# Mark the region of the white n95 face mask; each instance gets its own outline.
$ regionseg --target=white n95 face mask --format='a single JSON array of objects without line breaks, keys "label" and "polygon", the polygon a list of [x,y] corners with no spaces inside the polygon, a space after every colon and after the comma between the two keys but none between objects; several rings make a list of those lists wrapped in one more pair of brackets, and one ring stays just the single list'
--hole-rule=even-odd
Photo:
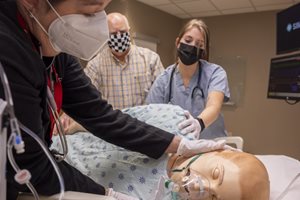
[{"label": "white n95 face mask", "polygon": [[74,56],[87,61],[91,59],[99,52],[109,39],[109,33],[106,14],[105,11],[101,11],[91,16],[87,16],[82,14],[72,14],[60,16],[50,3],[48,0],[47,0],[48,4],[58,17],[51,23],[47,32],[35,16],[31,13],[31,15],[39,25],[42,29],[48,36],[51,44],[55,51],[59,52],[63,52]]},{"label": "white n95 face mask", "polygon": [[95,56],[101,49],[105,44],[109,38],[109,34],[107,20],[105,10],[97,13],[93,16],[87,16],[80,14],[73,14],[62,16],[60,16],[50,24],[48,31],[49,38],[52,45],[55,50],[59,52],[63,52],[85,60],[89,60]]}]

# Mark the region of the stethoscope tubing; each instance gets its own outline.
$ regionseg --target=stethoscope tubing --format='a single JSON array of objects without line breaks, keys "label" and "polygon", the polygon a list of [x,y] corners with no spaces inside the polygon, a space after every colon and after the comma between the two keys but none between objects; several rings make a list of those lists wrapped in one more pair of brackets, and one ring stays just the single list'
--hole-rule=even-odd
[{"label": "stethoscope tubing", "polygon": [[[197,86],[193,88],[192,92],[192,96],[190,97],[194,98],[194,95],[195,89],[199,88],[197,89],[201,90],[202,96],[201,94],[202,98],[204,98],[204,94],[202,88],[200,86],[201,77],[202,73],[202,70],[200,60],[199,62],[198,77],[197,82]],[[174,75],[176,69],[178,64],[176,64],[172,70],[171,72],[169,84],[169,93],[167,101],[169,103],[171,99],[172,93],[172,86]]]}]

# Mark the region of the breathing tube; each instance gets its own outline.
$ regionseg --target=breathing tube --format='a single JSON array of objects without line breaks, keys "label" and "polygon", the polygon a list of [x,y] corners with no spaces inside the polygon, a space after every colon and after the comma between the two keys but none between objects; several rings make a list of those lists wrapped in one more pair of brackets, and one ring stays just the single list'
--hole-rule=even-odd
[{"label": "breathing tube", "polygon": [[171,191],[172,197],[173,200],[180,200],[195,199],[199,200],[206,199],[209,197],[210,193],[210,183],[208,179],[204,176],[197,174],[191,173],[191,171],[190,167],[192,163],[198,159],[201,155],[202,154],[199,154],[189,161],[189,163],[184,167],[180,169],[172,169],[171,171],[174,173],[186,172],[185,173],[184,177],[179,180],[174,181],[170,179],[166,180],[165,183],[165,188],[166,188]]},{"label": "breathing tube", "polygon": [[22,139],[20,128],[26,133],[35,139],[36,142],[40,145],[53,166],[58,177],[60,186],[60,191],[59,200],[63,198],[65,189],[64,184],[63,178],[59,169],[56,163],[48,149],[39,137],[17,120],[14,111],[14,106],[10,88],[8,80],[5,72],[1,62],[0,63],[0,76],[4,91],[4,97],[7,102],[6,111],[8,116],[9,122],[6,127],[4,123],[4,128],[0,127],[2,132],[6,135],[7,134],[7,130],[9,127],[11,131],[10,136],[8,139],[7,148],[7,152],[8,158],[13,168],[16,172],[15,179],[19,184],[26,184],[29,189],[33,194],[35,199],[40,200],[37,192],[33,186],[30,182],[31,176],[30,172],[26,169],[20,169],[15,160],[13,156],[13,147],[18,155],[25,152],[25,145]]}]

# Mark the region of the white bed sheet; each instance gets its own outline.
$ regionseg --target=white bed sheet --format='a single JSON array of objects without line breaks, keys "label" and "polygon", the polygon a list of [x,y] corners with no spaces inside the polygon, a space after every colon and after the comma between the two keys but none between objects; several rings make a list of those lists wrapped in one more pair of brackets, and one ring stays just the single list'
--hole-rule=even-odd
[{"label": "white bed sheet", "polygon": [[[93,194],[76,192],[71,191],[67,191],[64,195],[63,200],[116,200],[115,198],[101,195],[97,195]],[[17,200],[35,200],[35,199],[32,194],[31,194],[26,193],[26,194],[20,194]],[[60,196],[58,193],[57,195],[47,196],[39,196],[40,200],[58,200]]]},{"label": "white bed sheet", "polygon": [[298,175],[298,177],[288,189],[286,195],[285,194],[281,200],[300,200],[300,176],[299,178],[300,170],[300,162],[297,160],[287,156],[281,155],[257,155],[257,158],[263,162],[267,169],[269,175],[270,183],[270,200],[277,200],[287,187],[292,181]]}]

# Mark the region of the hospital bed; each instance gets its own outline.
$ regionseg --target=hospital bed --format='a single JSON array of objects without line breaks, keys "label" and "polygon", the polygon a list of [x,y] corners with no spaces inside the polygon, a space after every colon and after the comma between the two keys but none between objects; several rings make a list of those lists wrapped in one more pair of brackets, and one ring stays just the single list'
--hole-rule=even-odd
[{"label": "hospital bed", "polygon": [[[257,158],[262,161],[266,168],[268,172],[270,181],[270,200],[296,200],[300,199],[300,162],[297,160],[287,156],[281,155],[256,155]],[[243,146],[244,142],[242,137],[236,136],[230,136],[228,137],[220,137],[215,139],[216,141],[221,140],[225,140],[227,144],[237,148],[243,150]]]},{"label": "hospital bed", "polygon": [[[116,200],[115,198],[106,196],[92,194],[76,192],[67,191],[69,192],[65,192],[65,194],[63,198],[63,200]],[[25,194],[21,194],[18,198],[18,200],[35,200],[34,198],[31,194],[23,193]],[[55,195],[47,197],[43,196],[40,196],[40,200],[57,200],[59,196],[60,195]]]},{"label": "hospital bed", "polygon": [[269,175],[270,183],[270,200],[296,200],[300,199],[300,162],[293,158],[287,156],[279,155],[257,155],[256,157],[262,161],[267,169]]},{"label": "hospital bed", "polygon": [[[132,157],[128,157],[127,151],[110,146],[96,139],[92,134],[85,132],[83,133],[79,133],[72,135],[68,135],[67,138],[69,146],[69,153],[66,161],[77,168],[83,173],[91,177],[97,182],[103,181],[102,184],[107,187],[112,183],[116,191],[125,192],[123,193],[129,192],[122,186],[125,186],[122,181],[129,182],[124,177],[121,179],[119,187],[114,181],[114,177],[102,177],[103,172],[109,173],[113,171],[115,166],[116,171],[123,171],[116,167],[123,163],[125,156],[128,167],[132,165],[127,163],[131,160],[135,162],[131,163],[140,163],[135,166],[139,167],[143,162],[152,170],[152,166],[160,165],[163,170],[164,167],[162,161],[158,160],[156,164],[154,160],[150,160],[145,156],[134,153]],[[300,162],[293,158],[281,155],[256,155],[257,158],[263,162],[268,172],[270,181],[270,200],[296,200],[300,199]],[[144,185],[142,191],[137,191],[133,194],[138,197],[141,197],[149,191],[150,194],[152,188]],[[160,171],[156,174],[152,174],[151,180],[147,179],[145,182],[153,180],[153,182],[157,181],[162,173],[164,173]],[[138,171],[135,171],[129,179],[137,177],[142,177]],[[92,172],[84,167],[87,165],[95,166],[95,171]],[[239,139],[235,138],[236,140],[233,141],[229,139],[230,143],[237,143],[239,146]],[[102,164],[98,167],[98,162]],[[142,198],[145,200],[152,200],[150,199]],[[106,150],[103,152],[104,146]],[[116,160],[120,160],[119,164]],[[279,197],[283,194],[282,198]],[[100,155],[97,157],[94,155]],[[93,164],[91,163],[97,161]],[[117,174],[118,179],[119,174]],[[156,186],[154,182],[154,187]]]},{"label": "hospital bed", "polygon": [[[300,199],[300,162],[290,157],[279,155],[257,155],[257,158],[263,162],[267,169],[269,175],[270,181],[270,200],[296,200]],[[98,195],[78,193],[76,192],[67,192],[63,200],[82,200],[86,199],[91,200],[113,200],[115,198]],[[17,200],[34,200],[31,194],[22,194]],[[58,194],[50,197],[41,197],[41,200],[57,200]]]},{"label": "hospital bed", "polygon": [[[138,178],[138,183],[142,191],[135,191],[134,196],[141,198],[143,196],[145,200],[152,200],[144,197],[147,192],[153,196],[153,190],[152,186],[147,188],[151,183],[156,189],[157,181],[166,169],[163,163],[165,158],[163,157],[158,160],[151,159],[136,152],[133,153],[105,142],[87,132],[83,132],[67,136],[69,151],[66,161],[83,173],[89,176],[106,187],[114,186],[114,190],[132,195],[131,193],[128,193],[128,188],[124,183],[117,185],[115,181],[122,181],[127,183],[126,176],[126,172],[122,173],[123,169],[118,169],[117,166],[124,165],[128,165],[132,171],[130,179],[134,178]],[[290,157],[278,155],[257,155],[257,158],[263,162],[267,169],[270,181],[270,200],[296,200],[300,199],[300,162]],[[169,123],[174,119],[174,113],[178,113],[179,109],[173,112],[164,107],[159,109],[159,113],[164,113],[164,123],[159,123],[158,127],[165,129],[166,131],[173,132],[176,127]],[[141,109],[127,111],[127,113],[138,116],[136,117],[155,126],[155,120],[161,116],[148,117],[149,111],[145,112]],[[218,138],[215,140],[225,139],[230,144],[240,149],[243,149],[243,141],[241,137],[233,136],[225,138]],[[136,169],[145,165],[149,165],[145,167],[151,169],[149,174],[142,171],[146,169],[143,169],[140,172]],[[59,148],[58,138],[53,138],[53,145]],[[23,196],[18,200],[32,200],[27,196]],[[116,177],[107,177],[107,174],[116,175]],[[120,173],[112,173],[112,170],[121,171]],[[143,179],[151,176],[152,181]],[[80,198],[92,200],[90,197],[84,197]],[[169,113],[168,114],[172,116],[165,116],[165,113]],[[143,177],[146,173],[148,177]],[[166,109],[167,112],[162,112]],[[54,197],[49,197],[50,200]],[[74,199],[69,200],[78,200]]]},{"label": "hospital bed", "polygon": [[219,137],[214,139],[215,141],[224,140],[226,141],[226,145],[227,144],[234,147],[235,148],[242,150],[243,150],[243,146],[244,142],[242,137],[238,136],[230,136],[226,137]]}]

